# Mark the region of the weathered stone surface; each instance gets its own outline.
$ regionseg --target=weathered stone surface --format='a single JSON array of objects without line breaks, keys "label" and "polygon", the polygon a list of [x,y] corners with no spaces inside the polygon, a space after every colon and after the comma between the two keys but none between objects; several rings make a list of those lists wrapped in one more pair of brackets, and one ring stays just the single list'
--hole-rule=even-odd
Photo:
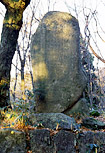
[{"label": "weathered stone surface", "polygon": [[90,110],[89,109],[88,101],[84,98],[82,98],[74,105],[72,105],[74,106],[69,109],[63,112],[66,114],[69,115],[73,114],[72,115],[80,114],[85,116],[89,115]]},{"label": "weathered stone surface", "polygon": [[0,153],[26,153],[26,145],[25,134],[23,132],[17,131],[13,129],[7,128],[9,129],[5,128],[7,129],[0,129]]},{"label": "weathered stone surface", "polygon": [[55,135],[53,139],[54,145],[54,151],[58,153],[76,153],[75,144],[76,143],[75,134],[74,134],[71,132],[61,130],[60,132]]},{"label": "weathered stone surface", "polygon": [[33,153],[35,152],[36,153],[54,153],[53,150],[53,146],[51,142],[50,135],[50,131],[46,130],[48,129],[44,129],[40,130],[39,129],[35,130],[29,131],[30,137],[30,143],[31,149]]},{"label": "weathered stone surface", "polygon": [[44,113],[49,112],[61,112],[65,110],[70,106],[74,104],[79,98],[81,95],[86,84],[86,78],[82,70],[82,68],[80,64],[80,60],[79,39],[80,31],[79,27],[78,22],[74,17],[67,13],[59,12],[48,12],[44,17],[39,25],[38,29],[37,30],[32,39],[31,47],[32,63],[33,71],[34,85],[36,89],[35,93],[36,95],[36,111]]},{"label": "weathered stone surface", "polygon": [[23,132],[17,131],[13,129],[8,129],[10,128],[6,129],[0,129],[0,153],[25,153],[27,152],[26,147],[30,147],[30,151],[31,151],[34,153],[75,153],[77,152],[82,153],[86,153],[90,152],[92,153],[96,152],[103,153],[105,152],[105,132],[91,132],[91,131],[79,133],[73,133],[73,131],[59,130],[61,131],[54,131],[53,133],[48,129],[40,129],[30,130],[29,133],[29,141],[26,145],[26,140],[25,135]]},{"label": "weathered stone surface", "polygon": [[55,153],[75,153],[77,152],[82,153],[86,153],[90,152],[91,153],[99,152],[100,153],[104,153],[105,151],[105,132],[92,132],[90,131],[77,134],[74,134],[73,132],[62,130],[57,133],[54,136],[50,135],[50,131],[45,129],[41,129],[43,130],[34,130],[29,132],[31,140],[30,142],[31,146],[31,150],[36,153]]},{"label": "weathered stone surface", "polygon": [[61,131],[59,132],[55,135],[54,136],[50,136],[50,131],[49,131],[45,129],[41,129],[43,130],[36,129],[38,130],[34,130],[29,132],[31,140],[30,143],[32,152],[39,153],[56,153],[54,152],[61,153],[76,153],[74,145],[75,139],[75,137],[73,133],[65,131]]},{"label": "weathered stone surface", "polygon": [[69,130],[78,129],[78,126],[75,121],[74,118],[72,118],[62,113],[38,113],[40,114],[36,114],[32,116],[31,117],[30,119],[32,123],[32,125],[36,126],[41,125],[45,128],[56,129],[56,128],[58,124],[58,128],[61,129]]},{"label": "weathered stone surface", "polygon": [[86,127],[94,130],[105,129],[105,123],[101,121],[95,119],[91,117],[90,118],[86,118],[84,120],[83,118],[82,125]]},{"label": "weathered stone surface", "polygon": [[80,134],[79,133],[78,144],[78,148],[80,153],[84,153],[89,152],[93,153],[95,152],[99,153],[97,152],[102,153],[104,153],[105,151],[105,132],[98,132],[96,133],[88,131],[89,132],[84,132]]}]

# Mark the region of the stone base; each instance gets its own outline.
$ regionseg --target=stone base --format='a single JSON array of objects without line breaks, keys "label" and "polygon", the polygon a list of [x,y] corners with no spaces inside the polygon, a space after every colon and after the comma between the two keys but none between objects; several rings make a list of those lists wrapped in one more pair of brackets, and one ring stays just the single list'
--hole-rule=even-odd
[{"label": "stone base", "polygon": [[95,132],[87,131],[89,132],[84,132],[77,134],[72,131],[64,130],[52,131],[49,129],[42,129],[30,130],[29,132],[29,136],[30,138],[28,144],[25,137],[26,133],[14,130],[15,129],[1,129],[0,132],[0,153],[8,153],[6,152],[13,153],[26,153],[27,151],[28,146],[31,152],[32,150],[32,153],[77,153],[75,152],[83,153],[90,152],[92,153],[97,152],[104,153],[105,151],[105,132]]}]

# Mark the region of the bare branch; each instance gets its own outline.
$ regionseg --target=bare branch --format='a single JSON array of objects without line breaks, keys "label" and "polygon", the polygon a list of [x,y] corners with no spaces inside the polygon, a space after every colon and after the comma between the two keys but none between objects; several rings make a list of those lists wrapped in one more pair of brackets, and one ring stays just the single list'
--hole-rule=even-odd
[{"label": "bare branch", "polygon": [[97,33],[101,40],[105,43],[105,41],[101,36],[97,30]]},{"label": "bare branch", "polygon": [[105,63],[105,60],[98,55],[94,50],[90,44],[89,45],[89,46],[93,54],[100,60],[104,63]]},{"label": "bare branch", "polygon": [[21,73],[21,70],[13,63],[12,63],[15,68],[16,66],[16,70],[17,68]]}]

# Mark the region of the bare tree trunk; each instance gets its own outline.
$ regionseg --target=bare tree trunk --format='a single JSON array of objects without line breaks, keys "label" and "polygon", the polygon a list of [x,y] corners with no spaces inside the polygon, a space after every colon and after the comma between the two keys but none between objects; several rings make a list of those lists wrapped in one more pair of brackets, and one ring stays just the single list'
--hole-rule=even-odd
[{"label": "bare tree trunk", "polygon": [[24,59],[22,60],[21,61],[21,89],[22,93],[22,97],[25,101],[25,93],[24,95],[25,91],[25,82],[24,78],[25,80],[24,75],[24,67],[25,63]]},{"label": "bare tree trunk", "polygon": [[9,95],[10,79],[10,74],[12,61],[14,53],[16,49],[16,45],[19,32],[19,30],[11,29],[10,27],[6,27],[4,23],[3,27],[1,43],[0,48],[0,106],[3,106],[8,105]]},{"label": "bare tree trunk", "polygon": [[1,3],[4,4],[7,10],[6,13],[4,20],[2,33],[1,37],[0,52],[0,107],[8,106],[10,97],[9,91],[10,85],[10,74],[12,61],[16,48],[17,41],[20,29],[22,25],[22,20],[23,12],[27,6],[30,2],[30,0],[21,0],[17,2],[5,0],[0,0]]}]

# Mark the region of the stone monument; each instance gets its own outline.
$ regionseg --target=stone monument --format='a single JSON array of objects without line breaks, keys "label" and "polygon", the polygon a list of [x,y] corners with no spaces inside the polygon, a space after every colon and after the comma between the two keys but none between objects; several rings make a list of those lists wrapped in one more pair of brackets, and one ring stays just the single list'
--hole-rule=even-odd
[{"label": "stone monument", "polygon": [[82,67],[80,63],[80,50],[79,46],[80,44],[79,40],[80,32],[79,25],[77,19],[68,13],[52,11],[53,12],[48,12],[43,18],[40,23],[35,33],[32,38],[31,49],[32,62],[33,74],[35,90],[36,110],[37,113],[62,112],[64,111],[76,103],[81,96],[86,85],[86,77],[82,70]]}]

